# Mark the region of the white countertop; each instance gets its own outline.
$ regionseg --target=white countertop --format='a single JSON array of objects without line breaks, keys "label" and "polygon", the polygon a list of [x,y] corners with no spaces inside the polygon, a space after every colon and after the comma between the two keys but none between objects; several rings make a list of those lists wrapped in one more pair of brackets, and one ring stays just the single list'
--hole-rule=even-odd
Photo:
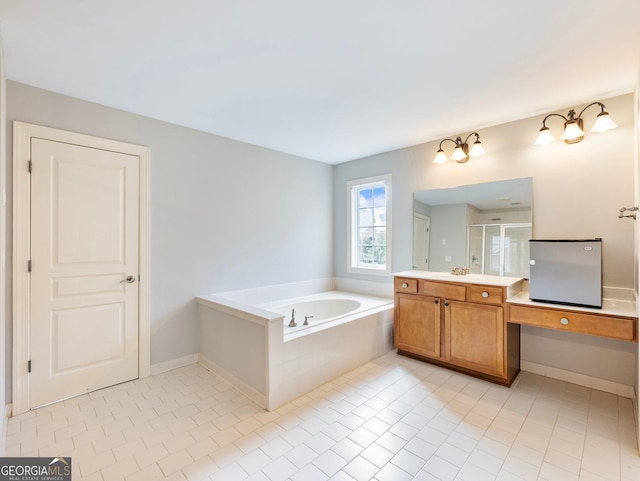
[{"label": "white countertop", "polygon": [[568,310],[593,314],[599,314],[629,317],[638,317],[636,302],[631,300],[607,298],[603,298],[603,304],[601,309],[574,306],[561,304],[538,302],[530,300],[528,291],[522,291],[517,294],[507,299],[507,303],[522,305],[542,307],[549,309],[553,309]]},{"label": "white countertop", "polygon": [[468,284],[477,284],[502,287],[510,287],[524,280],[523,278],[494,276],[475,274],[459,275],[455,275],[448,272],[439,272],[412,270],[393,273],[393,275],[399,277],[439,281],[443,281]]}]

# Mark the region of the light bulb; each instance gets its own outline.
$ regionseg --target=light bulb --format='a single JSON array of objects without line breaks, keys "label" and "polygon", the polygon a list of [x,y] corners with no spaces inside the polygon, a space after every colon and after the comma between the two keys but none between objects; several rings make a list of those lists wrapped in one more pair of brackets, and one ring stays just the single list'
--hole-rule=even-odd
[{"label": "light bulb", "polygon": [[454,150],[452,154],[451,159],[456,161],[460,161],[466,158],[467,158],[467,154],[464,151],[461,145],[457,145]]},{"label": "light bulb", "polygon": [[566,141],[572,141],[584,136],[584,132],[578,124],[578,120],[573,120],[566,122],[564,131],[560,138]]},{"label": "light bulb", "polygon": [[449,160],[442,149],[439,149],[433,162],[436,164],[442,164],[448,161]]},{"label": "light bulb", "polygon": [[469,152],[469,155],[475,157],[480,156],[485,154],[485,151],[480,140],[476,140],[471,148]]},{"label": "light bulb", "polygon": [[546,127],[541,128],[539,132],[539,134],[534,144],[535,145],[547,145],[556,141],[556,140],[551,133],[548,127],[544,126]]},{"label": "light bulb", "polygon": [[594,124],[590,131],[593,132],[605,132],[612,129],[616,128],[617,126],[612,120],[607,112],[603,111],[598,115]]}]

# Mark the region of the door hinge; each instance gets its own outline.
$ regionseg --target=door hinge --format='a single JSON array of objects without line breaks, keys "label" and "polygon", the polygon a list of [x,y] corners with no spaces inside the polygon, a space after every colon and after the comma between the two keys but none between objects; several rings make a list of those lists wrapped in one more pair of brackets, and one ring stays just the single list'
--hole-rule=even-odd
[{"label": "door hinge", "polygon": [[28,263],[28,272],[31,272],[32,270],[32,260],[29,260]]},{"label": "door hinge", "polygon": [[32,166],[33,168],[32,162],[30,159],[28,162],[28,172],[31,173],[32,173]]},{"label": "door hinge", "polygon": [[31,373],[32,369],[32,361],[30,360],[28,360],[28,373]]}]

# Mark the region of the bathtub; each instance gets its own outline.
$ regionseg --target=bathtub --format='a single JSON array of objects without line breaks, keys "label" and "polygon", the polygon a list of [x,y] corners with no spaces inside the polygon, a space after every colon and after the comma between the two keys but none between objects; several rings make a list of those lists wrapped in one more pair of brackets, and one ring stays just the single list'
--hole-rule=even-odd
[{"label": "bathtub", "polygon": [[[393,314],[393,299],[333,290],[308,296],[247,304],[237,296],[232,299],[220,295],[202,296],[197,298],[200,327],[200,363],[217,373],[264,408],[273,410],[315,389],[323,384],[392,350]],[[292,310],[295,310],[296,327],[289,327]],[[305,315],[308,319],[308,325],[304,325]]]},{"label": "bathtub", "polygon": [[[309,296],[260,304],[256,306],[283,316],[283,338],[285,342],[306,335],[351,321],[368,313],[393,306],[392,300],[388,299],[341,291],[330,291]],[[289,327],[293,312],[297,326]]]}]

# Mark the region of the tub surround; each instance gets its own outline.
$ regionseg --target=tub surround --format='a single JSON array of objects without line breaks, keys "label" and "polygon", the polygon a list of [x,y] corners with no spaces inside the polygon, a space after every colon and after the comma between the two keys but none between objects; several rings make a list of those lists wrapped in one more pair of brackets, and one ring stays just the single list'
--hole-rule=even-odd
[{"label": "tub surround", "polygon": [[280,314],[255,306],[241,302],[228,299],[219,295],[207,295],[196,297],[196,302],[200,305],[206,306],[227,314],[249,321],[265,326],[272,322],[278,322],[283,320],[284,316]]},{"label": "tub surround", "polygon": [[[520,325],[530,326],[634,342],[638,342],[636,300],[632,289],[603,287],[603,309],[537,302],[529,300],[528,283],[525,279],[474,275],[461,276],[438,272],[413,271],[395,273],[396,309],[396,345],[399,353],[466,372],[491,381],[509,385],[515,375],[520,368]],[[484,366],[475,366],[462,359],[455,360],[456,328],[462,343],[466,337],[472,337],[471,348],[481,340],[487,352],[495,353],[498,363],[493,365],[493,356],[483,358],[490,363]],[[402,328],[404,319],[409,323],[420,321],[422,329],[431,332],[422,340],[432,345],[430,350],[423,347],[403,345]],[[455,319],[456,310],[464,304],[468,310],[465,315],[471,313],[478,302],[493,305],[495,318],[488,314],[473,313],[474,321]],[[416,310],[422,311],[427,300],[437,306],[434,312],[420,312],[419,318],[413,319]],[[501,355],[507,369],[496,378],[499,369]],[[613,392],[625,395],[617,386]],[[501,343],[505,351],[501,353],[499,348]],[[500,288],[504,296],[500,298]],[[440,338],[440,345],[435,341]],[[474,320],[477,314],[479,321]]]},{"label": "tub surround", "polygon": [[[218,374],[267,410],[273,410],[346,372],[355,368],[392,350],[393,303],[391,299],[335,291],[320,293],[316,295],[285,299],[287,293],[295,292],[308,294],[312,287],[327,286],[326,282],[314,282],[297,284],[274,286],[197,297],[200,332],[200,363]],[[285,327],[289,317],[268,309],[329,297],[356,300],[362,305],[358,310],[300,330]],[[246,303],[246,299],[259,300],[255,305]],[[275,296],[268,300],[269,294]]]}]

